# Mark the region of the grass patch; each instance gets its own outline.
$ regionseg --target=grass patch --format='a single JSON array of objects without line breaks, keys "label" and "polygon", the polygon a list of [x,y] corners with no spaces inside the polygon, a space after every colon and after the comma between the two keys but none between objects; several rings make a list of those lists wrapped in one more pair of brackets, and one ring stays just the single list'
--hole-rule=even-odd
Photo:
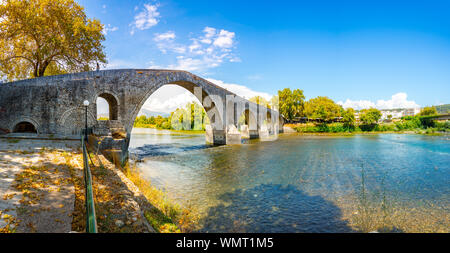
[{"label": "grass patch", "polygon": [[21,141],[18,139],[7,139],[7,143],[18,143]]},{"label": "grass patch", "polygon": [[138,171],[136,167],[131,168],[128,166],[125,167],[125,174],[140,190],[150,203],[156,207],[144,213],[146,218],[156,231],[163,233],[178,233],[182,232],[184,233],[193,231],[198,223],[198,216],[195,215],[189,207],[183,207],[175,203],[168,198],[166,193],[152,186],[150,182],[144,179]]}]

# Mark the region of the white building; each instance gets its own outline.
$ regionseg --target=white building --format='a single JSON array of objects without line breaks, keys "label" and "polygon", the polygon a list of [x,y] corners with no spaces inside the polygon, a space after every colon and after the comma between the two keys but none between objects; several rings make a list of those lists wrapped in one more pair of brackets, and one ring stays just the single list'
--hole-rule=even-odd
[{"label": "white building", "polygon": [[404,109],[403,112],[403,116],[414,116],[420,113],[421,109],[419,108],[407,108],[409,109]]},{"label": "white building", "polygon": [[389,115],[391,115],[391,119],[397,119],[402,117],[403,115],[403,111],[381,111],[382,115],[381,120],[385,120],[389,119]]}]

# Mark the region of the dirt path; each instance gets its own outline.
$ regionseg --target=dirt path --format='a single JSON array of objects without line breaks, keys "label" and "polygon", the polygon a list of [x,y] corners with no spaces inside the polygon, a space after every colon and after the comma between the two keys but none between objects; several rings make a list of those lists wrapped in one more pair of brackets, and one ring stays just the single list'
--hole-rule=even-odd
[{"label": "dirt path", "polygon": [[[0,224],[0,232],[31,232],[62,233],[71,231],[72,215],[74,208],[74,187],[72,180],[73,169],[66,165],[66,160],[63,155],[73,151],[77,143],[67,142],[31,140],[0,139],[0,211],[1,215]],[[45,150],[49,145],[56,149],[51,151]]]},{"label": "dirt path", "polygon": [[[6,139],[0,138],[0,233],[16,232],[23,233],[65,233],[73,231],[80,232],[85,232],[84,179],[83,181],[82,155],[79,150],[79,142],[67,141],[28,140]],[[102,156],[103,163],[100,167],[99,157],[93,156],[93,160],[96,164],[91,164],[93,179],[94,197],[96,208],[98,231],[102,233],[126,232],[130,233],[143,232],[155,232],[146,221],[136,197],[137,191],[115,167]]]}]

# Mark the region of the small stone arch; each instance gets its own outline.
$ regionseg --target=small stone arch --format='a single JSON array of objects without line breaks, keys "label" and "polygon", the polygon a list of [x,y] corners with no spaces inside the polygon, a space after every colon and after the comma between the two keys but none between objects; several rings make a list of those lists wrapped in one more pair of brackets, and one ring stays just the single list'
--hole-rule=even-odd
[{"label": "small stone arch", "polygon": [[96,102],[99,97],[104,99],[107,101],[109,108],[109,120],[119,120],[119,99],[113,94],[109,92],[102,92],[98,94],[95,100]]},{"label": "small stone arch", "polygon": [[[15,121],[14,121],[10,128],[11,132],[28,133],[34,133],[39,134],[40,132],[40,126],[37,121],[29,117],[22,117]],[[24,131],[17,131],[19,130],[26,130]]]},{"label": "small stone arch", "polygon": [[[58,122],[59,128],[58,133],[67,136],[79,136],[81,133],[81,129],[85,128],[85,107],[75,107],[65,111],[61,116],[60,120]],[[94,126],[96,122],[96,119],[92,111],[88,109],[88,127]]]},{"label": "small stone arch", "polygon": [[237,111],[238,123],[238,127],[239,129],[241,125],[247,125],[248,129],[251,130],[258,130],[259,127],[258,122],[257,105],[252,103],[246,102],[244,107],[240,109],[242,110],[241,111]]},{"label": "small stone arch", "polygon": [[22,121],[15,125],[13,129],[13,133],[33,133],[37,134],[38,133],[36,127],[31,123],[27,121]]}]

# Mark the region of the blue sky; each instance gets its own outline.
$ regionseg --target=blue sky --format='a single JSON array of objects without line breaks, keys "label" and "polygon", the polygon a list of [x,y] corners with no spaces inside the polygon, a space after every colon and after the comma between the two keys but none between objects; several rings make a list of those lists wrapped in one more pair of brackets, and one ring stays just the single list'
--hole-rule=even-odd
[{"label": "blue sky", "polygon": [[[401,106],[412,107],[450,103],[450,1],[262,1],[173,1],[77,0],[85,8],[89,17],[98,18],[107,28],[105,45],[109,63],[108,68],[160,68],[185,69],[215,82],[244,96],[259,95],[269,96],[286,87],[302,89],[307,99],[318,96],[327,96],[347,106],[388,108]],[[189,99],[187,95],[172,87],[158,95],[163,97],[174,92]],[[160,104],[161,99],[153,103],[153,108]]]}]

